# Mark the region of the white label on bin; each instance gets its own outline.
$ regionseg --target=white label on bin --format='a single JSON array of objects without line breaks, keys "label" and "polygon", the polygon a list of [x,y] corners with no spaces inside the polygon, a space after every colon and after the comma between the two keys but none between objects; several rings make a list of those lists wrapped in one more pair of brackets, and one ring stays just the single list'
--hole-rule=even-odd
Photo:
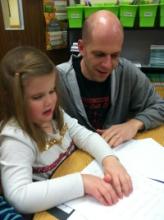
[{"label": "white label on bin", "polygon": [[132,17],[133,16],[132,12],[124,12],[124,16],[128,17]]},{"label": "white label on bin", "polygon": [[152,17],[153,15],[153,13],[151,12],[145,12],[144,15],[144,17]]},{"label": "white label on bin", "polygon": [[72,19],[76,19],[80,18],[80,16],[77,12],[77,14],[72,14],[71,17]]}]

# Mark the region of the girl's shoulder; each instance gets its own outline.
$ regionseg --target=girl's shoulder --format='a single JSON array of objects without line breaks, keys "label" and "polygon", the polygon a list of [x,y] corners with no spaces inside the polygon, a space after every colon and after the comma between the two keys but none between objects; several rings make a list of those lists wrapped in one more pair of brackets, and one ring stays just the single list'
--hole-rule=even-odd
[{"label": "girl's shoulder", "polygon": [[72,117],[63,110],[62,109],[63,113],[63,116],[65,124],[66,123],[73,123],[71,122],[76,123],[77,123],[77,119],[76,119]]},{"label": "girl's shoulder", "polygon": [[3,128],[1,132],[1,135],[12,136],[23,135],[23,131],[18,124],[16,120],[12,118],[12,119],[9,120]]},{"label": "girl's shoulder", "polygon": [[26,132],[22,130],[15,119],[10,119],[12,120],[9,120],[3,128],[0,134],[0,141],[1,141],[5,138],[14,138],[12,139],[20,141],[31,146],[32,145],[34,145],[34,142],[33,141]]}]

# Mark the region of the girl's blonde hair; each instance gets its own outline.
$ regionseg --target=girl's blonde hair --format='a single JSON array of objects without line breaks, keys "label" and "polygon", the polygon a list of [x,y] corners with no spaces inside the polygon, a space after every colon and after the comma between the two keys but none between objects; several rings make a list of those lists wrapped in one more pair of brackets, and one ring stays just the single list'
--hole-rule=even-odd
[{"label": "girl's blonde hair", "polygon": [[[35,140],[41,152],[44,148],[46,143],[46,135],[44,131],[39,127],[31,122],[27,115],[26,107],[26,103],[24,97],[24,81],[31,77],[41,76],[49,74],[56,74],[57,79],[58,72],[54,64],[48,57],[48,56],[39,50],[33,47],[26,46],[22,46],[13,49],[8,52],[1,61],[0,66],[0,132],[6,124],[10,119],[15,118],[17,122],[21,129],[25,132],[34,140]],[[57,101],[56,108],[55,107],[54,117],[57,123],[58,129],[61,130],[64,125],[62,112]]]}]

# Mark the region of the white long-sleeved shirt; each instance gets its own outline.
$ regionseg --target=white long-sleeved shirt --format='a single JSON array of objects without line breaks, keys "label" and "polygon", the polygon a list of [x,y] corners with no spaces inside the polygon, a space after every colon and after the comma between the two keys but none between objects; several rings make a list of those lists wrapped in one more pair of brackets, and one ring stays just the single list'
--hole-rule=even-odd
[{"label": "white long-sleeved shirt", "polygon": [[[109,146],[99,135],[88,130],[77,123],[77,120],[72,118],[65,113],[64,114],[64,122],[67,124],[68,128],[60,145],[56,144],[54,145],[46,151],[40,152],[37,147],[36,143],[24,132],[19,128],[14,120],[9,121],[0,134],[0,153],[1,175],[1,179],[5,196],[12,205],[19,211],[23,213],[32,213],[45,210],[53,207],[64,202],[84,195],[84,188],[81,173],[75,173],[57,178],[52,179],[48,179],[59,164],[74,150],[75,146],[89,153],[101,164],[104,157],[109,155],[113,155],[112,149]],[[34,180],[41,180],[39,181],[32,181]]]}]

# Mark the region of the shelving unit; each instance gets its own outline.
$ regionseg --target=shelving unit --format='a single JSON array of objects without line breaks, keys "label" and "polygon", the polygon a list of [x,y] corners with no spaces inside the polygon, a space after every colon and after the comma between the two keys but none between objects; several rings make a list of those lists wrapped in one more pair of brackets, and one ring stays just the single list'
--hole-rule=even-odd
[{"label": "shelving unit", "polygon": [[[125,36],[123,48],[121,55],[122,56],[134,62],[140,63],[142,67],[147,67],[149,64],[150,47],[153,43],[158,45],[164,44],[164,29],[162,28],[153,28],[149,29],[145,28],[135,28],[133,29],[124,29]],[[78,28],[76,29],[69,29],[68,38],[69,36],[69,48],[70,48],[74,41],[76,43],[81,36],[81,30],[82,29]]]},{"label": "shelving unit", "polygon": [[121,55],[134,62],[138,62],[141,63],[141,66],[145,66],[149,65],[150,47],[153,44],[157,45],[161,45],[164,44],[164,40],[163,42],[164,36],[164,29],[162,28],[150,28],[152,29],[144,28],[135,28],[133,29],[125,29],[125,36],[123,48],[122,53]]}]

